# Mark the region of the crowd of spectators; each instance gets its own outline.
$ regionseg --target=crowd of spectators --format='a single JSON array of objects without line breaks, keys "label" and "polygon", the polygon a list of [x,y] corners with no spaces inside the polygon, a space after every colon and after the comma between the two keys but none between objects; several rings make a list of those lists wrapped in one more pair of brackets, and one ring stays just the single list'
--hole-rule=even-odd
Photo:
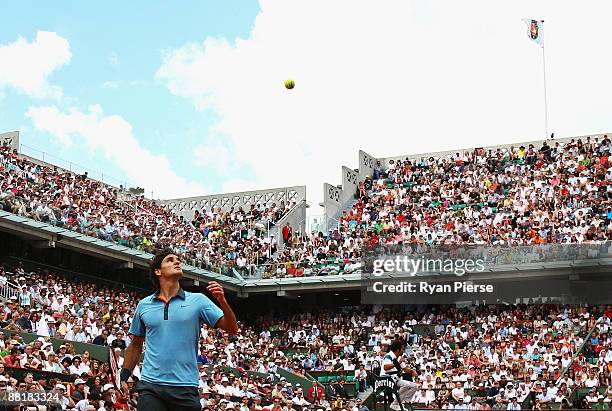
[{"label": "crowd of spectators", "polygon": [[0,208],[13,213],[133,248],[150,252],[154,249],[170,246],[188,263],[228,274],[231,267],[236,267],[245,272],[253,272],[252,267],[266,262],[276,250],[276,241],[269,229],[295,206],[295,201],[266,202],[253,204],[246,210],[241,207],[233,208],[223,212],[220,208],[196,211],[194,219],[190,221],[169,211],[166,207],[142,196],[134,196],[122,188],[116,188],[95,180],[55,167],[43,165],[17,153],[8,147],[0,147]]},{"label": "crowd of spectators", "polygon": [[282,253],[266,271],[265,276],[276,277],[358,272],[362,268],[359,263],[364,251],[378,247],[406,246],[435,248],[470,245],[515,247],[519,246],[605,243],[612,239],[612,164],[609,158],[612,147],[610,139],[606,136],[574,140],[567,143],[543,142],[541,146],[528,145],[490,150],[478,149],[446,156],[392,161],[386,169],[378,162],[372,175],[358,184],[355,206],[342,213],[338,227],[326,233],[318,232],[308,236],[296,233],[287,241]]},{"label": "crowd of spectators", "polygon": [[[199,357],[201,398],[204,409],[278,410],[365,409],[361,399],[348,397],[347,385],[357,381],[358,393],[371,388],[373,369],[393,340],[400,338],[408,342],[407,355],[411,364],[419,373],[419,389],[413,401],[423,407],[482,409],[511,406],[514,397],[521,405],[531,394],[540,406],[568,399],[575,388],[603,388],[608,391],[586,396],[585,401],[610,402],[610,373],[612,369],[612,350],[610,334],[612,307],[592,307],[531,304],[516,306],[474,306],[466,308],[426,306],[397,310],[381,306],[349,307],[335,311],[307,312],[279,317],[263,317],[251,324],[241,324],[238,337],[230,337],[223,331],[202,326]],[[19,263],[10,269],[0,268],[0,285],[19,284],[20,294],[0,306],[0,325],[5,331],[0,337],[0,365],[7,389],[32,389],[34,383],[16,381],[7,370],[18,368],[68,375],[86,382],[86,391],[99,401],[105,394],[117,400],[109,379],[109,364],[92,358],[88,352],[76,353],[74,342],[92,343],[112,347],[121,366],[120,352],[131,343],[127,331],[140,294],[132,291],[112,289],[87,282],[71,281],[45,270],[26,271]],[[302,376],[323,371],[337,373],[336,379],[328,384],[317,384],[318,390],[305,389],[281,378],[280,369]],[[26,345],[16,331],[32,332],[40,337]],[[53,380],[44,387],[63,385],[71,394],[79,384],[68,384]],[[48,337],[65,339],[55,351]],[[588,331],[594,327],[594,331],[585,342]],[[238,370],[239,375],[232,374],[227,368]],[[133,390],[131,401],[138,401]]]},{"label": "crowd of spectators", "polygon": [[[610,387],[610,373],[612,369],[612,350],[610,334],[612,307],[608,307],[603,311],[597,308],[532,305],[519,306],[473,307],[466,309],[440,310],[430,307],[421,312],[390,313],[385,310],[364,314],[363,310],[344,313],[330,313],[319,316],[302,315],[290,322],[271,326],[270,330],[279,330],[283,336],[271,342],[282,350],[286,347],[303,347],[302,353],[292,360],[282,356],[274,361],[283,367],[286,363],[297,373],[317,371],[347,371],[358,379],[362,378],[362,370],[369,372],[375,362],[382,363],[382,356],[393,339],[400,338],[411,343],[407,354],[413,367],[419,372],[419,389],[412,402],[431,408],[478,409],[506,409],[514,397],[521,405],[531,394],[538,405],[554,402],[570,401],[570,394],[577,388],[604,387],[608,392],[599,395],[598,401],[609,402],[612,398]],[[599,362],[588,364],[588,354],[578,352],[588,332],[597,322],[599,331],[590,337],[589,343],[596,342]],[[428,325],[431,330],[424,336],[418,336],[414,330],[417,325]],[[560,377],[571,364],[569,376]],[[259,338],[265,338],[268,333],[264,330]]]},{"label": "crowd of spectators", "polygon": [[[0,265],[0,287],[16,287],[20,290],[16,295],[4,302],[0,302],[0,392],[0,409],[12,409],[20,404],[32,407],[46,404],[47,409],[114,410],[121,407],[113,384],[109,362],[93,358],[88,350],[79,350],[76,343],[91,343],[112,347],[116,350],[125,349],[130,342],[127,332],[131,317],[140,295],[134,291],[118,290],[83,281],[72,281],[46,270],[27,271],[19,263],[12,267]],[[22,336],[23,332],[39,336],[34,341],[26,342]],[[30,393],[31,401],[13,401],[16,393],[21,393],[24,399]],[[54,349],[52,339],[65,340]],[[24,377],[16,379],[16,371]],[[135,375],[140,375],[137,367]]]},{"label": "crowd of spectators", "polygon": [[608,158],[612,147],[608,136],[573,140],[568,143],[550,142],[490,150],[478,149],[446,156],[391,161],[385,170],[378,161],[372,176],[357,184],[356,205],[342,214],[338,227],[327,232],[302,233],[295,230],[287,238],[277,239],[267,230],[295,206],[294,202],[252,204],[249,210],[233,208],[224,212],[219,209],[197,210],[191,222],[150,200],[61,169],[40,165],[6,147],[0,148],[0,205],[4,210],[135,248],[149,251],[156,247],[170,246],[190,264],[231,274],[233,268],[248,277],[257,272],[266,277],[283,277],[359,273],[362,269],[361,257],[366,249],[396,245],[423,246],[501,245],[509,246],[599,243],[609,241],[612,237],[612,165]]},{"label": "crowd of spectators", "polygon": [[[409,362],[418,372],[419,389],[412,401],[424,407],[451,409],[515,409],[527,400],[538,410],[569,401],[575,389],[589,389],[583,399],[589,406],[611,403],[612,347],[610,333],[612,308],[531,304],[518,306],[452,307],[423,306],[398,311],[376,305],[263,319],[253,324],[241,324],[238,338],[203,326],[200,344],[200,387],[203,409],[278,410],[366,410],[361,400],[348,397],[345,378],[309,391],[280,377],[279,368],[304,376],[325,371],[353,377],[362,392],[371,387],[373,368],[395,338],[407,340]],[[612,238],[612,166],[608,158],[612,143],[606,138],[559,144],[461,153],[445,158],[396,161],[387,170],[377,166],[372,177],[359,184],[356,205],[342,216],[338,229],[325,233],[291,233],[284,239],[278,256],[269,267],[268,276],[293,276],[359,272],[361,253],[369,247],[403,245],[417,246],[480,245],[536,246],[604,243]],[[202,266],[233,267],[249,272],[275,254],[276,241],[262,228],[281,219],[295,204],[253,205],[250,210],[198,211],[192,222],[175,215],[151,201],[65,171],[39,165],[2,147],[0,151],[0,207],[7,211],[143,250],[170,244],[186,262]],[[109,364],[91,358],[88,352],[77,353],[74,343],[90,343],[113,348],[116,356],[131,343],[127,333],[140,293],[69,280],[46,270],[27,271],[19,264],[11,269],[0,266],[0,287],[15,283],[20,292],[0,306],[0,362],[0,396],[11,390],[37,390],[42,387],[62,393],[62,405],[79,409],[112,409],[118,398],[110,381]],[[46,371],[79,379],[69,384],[61,377],[34,380],[35,371]],[[22,383],[11,376],[14,367],[33,371]],[[26,344],[16,331],[38,334],[36,341]],[[50,337],[66,340],[56,351],[50,343]],[[419,326],[428,326],[429,332],[416,332]],[[130,401],[137,403],[137,393],[131,392]],[[227,367],[239,370],[239,376],[228,371]]]}]

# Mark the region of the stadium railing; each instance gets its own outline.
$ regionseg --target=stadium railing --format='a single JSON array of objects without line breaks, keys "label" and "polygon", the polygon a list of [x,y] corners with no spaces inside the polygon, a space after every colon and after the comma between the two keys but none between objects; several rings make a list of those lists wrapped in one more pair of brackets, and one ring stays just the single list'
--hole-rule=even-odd
[{"label": "stadium railing", "polygon": [[[350,270],[345,269],[348,263],[360,263],[361,259],[326,258],[327,259],[311,262],[307,260],[299,261],[280,261],[269,263],[259,265],[252,275],[248,274],[248,270],[244,270],[246,273],[242,275],[245,280],[255,280],[273,278],[283,278],[310,277],[328,275],[353,274],[357,274],[361,273],[361,269],[357,268]],[[276,269],[281,266],[285,266],[287,273],[281,277],[276,277]]]},{"label": "stadium railing", "polygon": [[[573,367],[576,359],[579,355],[579,353],[583,352],[589,340],[596,329],[598,329],[598,325],[603,318],[604,317],[600,317],[589,331],[582,344],[573,356],[568,366],[566,367],[558,381]],[[584,396],[592,389],[587,387],[579,387],[574,389],[568,400],[572,402],[582,396]],[[604,394],[606,390],[606,387],[596,387],[598,394]],[[590,362],[591,358],[586,358]]]},{"label": "stadium railing", "polygon": [[[139,265],[147,269],[153,255],[147,252],[123,246],[116,243],[93,237],[74,231],[62,228],[4,211],[0,210],[0,226],[7,227],[8,230],[17,230],[26,232],[36,238],[48,240],[52,247],[56,247],[58,243],[74,247],[89,249],[93,254],[97,254],[134,265]],[[228,288],[235,290],[242,282],[237,279],[193,266],[188,261],[183,264],[184,273],[193,275],[199,280],[215,280],[223,282]]]},{"label": "stadium railing", "polygon": [[87,178],[98,181],[117,189],[121,187],[126,191],[129,184],[129,182],[124,180],[118,179],[103,173],[61,158],[51,154],[23,144],[20,145],[19,155],[24,157],[33,162],[40,165],[51,168],[55,168],[78,175],[82,175],[87,174]]},{"label": "stadium railing", "polygon": [[12,297],[17,297],[19,293],[17,284],[8,281],[5,283],[0,283],[0,300],[5,301],[9,300]]}]

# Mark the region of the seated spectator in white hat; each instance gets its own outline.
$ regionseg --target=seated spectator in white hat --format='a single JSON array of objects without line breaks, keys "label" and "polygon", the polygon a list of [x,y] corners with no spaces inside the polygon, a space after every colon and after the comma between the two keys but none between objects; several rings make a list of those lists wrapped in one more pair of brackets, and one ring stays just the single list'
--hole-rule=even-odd
[{"label": "seated spectator in white hat", "polygon": [[65,385],[61,384],[56,384],[55,389],[54,391],[57,393],[58,397],[57,401],[63,409],[67,409],[75,407],[75,404],[73,400],[68,396],[67,395],[67,390]]},{"label": "seated spectator in white hat", "polygon": [[46,371],[58,373],[62,373],[63,372],[63,368],[61,364],[60,364],[56,353],[52,351],[50,351],[47,355],[47,359],[43,363],[43,370]]},{"label": "seated spectator in white hat", "polygon": [[220,383],[216,384],[215,386],[217,393],[221,395],[225,395],[227,393],[231,393],[232,391],[230,386],[229,388],[229,380],[226,375],[221,378],[221,379]]},{"label": "seated spectator in white hat", "polygon": [[310,405],[310,403],[304,398],[303,391],[300,387],[296,392],[296,393],[292,400],[294,404],[298,406],[305,407]]}]

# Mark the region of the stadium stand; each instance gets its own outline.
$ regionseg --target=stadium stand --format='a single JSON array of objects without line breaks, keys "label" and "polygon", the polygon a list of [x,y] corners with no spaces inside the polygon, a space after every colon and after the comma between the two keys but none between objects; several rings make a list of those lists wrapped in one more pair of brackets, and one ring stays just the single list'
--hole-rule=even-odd
[{"label": "stadium stand", "polygon": [[[200,343],[201,394],[204,409],[224,409],[218,405],[223,401],[226,408],[260,409],[277,403],[283,409],[340,408],[364,400],[357,395],[370,390],[372,365],[382,357],[393,338],[402,338],[409,342],[408,354],[420,373],[418,381],[420,388],[413,401],[416,407],[436,408],[497,409],[506,409],[515,397],[519,404],[533,406],[547,404],[559,406],[563,399],[594,401],[591,389],[596,388],[596,403],[609,404],[612,355],[610,332],[612,307],[537,305],[503,306],[474,306],[465,308],[426,306],[404,309],[385,307],[340,307],[333,311],[282,313],[272,318],[262,317],[250,324],[242,323],[238,338],[230,338],[225,332],[202,326]],[[39,372],[40,382],[59,377],[62,385],[71,384],[72,394],[75,378],[82,378],[95,398],[102,398],[109,374],[108,362],[98,355],[90,355],[98,347],[85,345],[109,346],[116,351],[121,364],[120,352],[131,342],[125,333],[140,295],[136,292],[112,289],[89,282],[70,282],[50,271],[28,272],[18,265],[0,268],[0,284],[17,283],[21,293],[2,304],[0,316],[0,354],[8,389],[22,387],[16,375],[23,376],[26,390],[35,389],[26,372]],[[313,398],[313,385],[320,388],[320,399]],[[60,383],[45,381],[46,387],[52,387]]]},{"label": "stadium stand", "polygon": [[343,211],[337,228],[326,233],[320,232],[307,236],[296,233],[288,240],[282,254],[265,269],[264,278],[322,275],[359,272],[362,252],[370,247],[403,244],[414,246],[466,245],[503,245],[576,244],[606,242],[612,239],[612,186],[608,183],[612,177],[612,164],[609,159],[612,145],[608,136],[573,140],[566,143],[544,142],[539,146],[528,144],[488,150],[482,149],[420,159],[391,160],[388,168],[375,167],[372,175],[357,184],[356,203],[348,210]]},{"label": "stadium stand", "polygon": [[373,170],[373,175],[358,183],[352,208],[343,212],[337,228],[325,233],[290,232],[280,241],[267,235],[269,228],[296,206],[295,201],[252,204],[249,210],[214,207],[194,211],[192,219],[172,213],[167,206],[64,170],[42,166],[5,146],[0,149],[0,164],[3,180],[0,186],[0,204],[4,210],[148,252],[156,247],[171,246],[193,265],[219,272],[235,267],[247,278],[269,278],[360,273],[362,252],[371,246],[402,244],[433,246],[471,244],[512,245],[593,243],[609,241],[612,236],[612,188],[607,182],[612,176],[612,167],[608,157],[612,147],[608,136],[559,143],[526,144],[515,147],[472,151],[422,159],[390,160],[387,170],[378,165]]},{"label": "stadium stand", "polygon": [[45,165],[18,154],[17,150],[4,145],[0,150],[0,207],[6,211],[88,235],[147,252],[166,246],[172,246],[185,260],[196,266],[218,272],[226,272],[228,267],[237,267],[245,273],[254,265],[265,263],[277,249],[272,237],[268,237],[266,229],[275,224],[296,205],[295,201],[261,202],[254,204],[247,211],[240,207],[222,211],[220,207],[197,210],[192,221],[171,212],[165,204],[159,204],[142,196],[135,196],[122,189],[53,166]]},{"label": "stadium stand", "polygon": [[[191,220],[171,212],[166,206],[79,175],[37,163],[8,148],[0,149],[0,206],[7,211],[141,250],[170,245],[189,263],[215,269],[236,268],[253,281],[262,278],[302,277],[360,273],[360,259],[368,247],[388,247],[405,243],[424,253],[431,247],[443,245],[511,245],[527,258],[521,247],[542,247],[552,244],[595,244],[606,249],[612,233],[610,141],[608,137],[486,151],[480,150],[446,156],[392,161],[388,169],[376,164],[370,177],[356,184],[355,201],[342,215],[338,227],[327,232],[307,233],[286,229],[276,245],[266,236],[260,222],[277,224],[296,206],[293,202],[255,205],[249,210],[199,210]],[[419,371],[419,389],[412,401],[415,409],[499,410],[504,409],[611,408],[610,375],[612,371],[611,306],[534,304],[474,306],[343,306],[344,295],[339,295],[332,309],[296,302],[266,313],[276,301],[272,296],[267,304],[252,304],[245,310],[237,338],[203,325],[199,342],[200,392],[203,410],[365,410],[373,408],[373,368],[394,339],[406,339],[409,362]],[[62,409],[120,409],[112,381],[111,354],[121,366],[123,350],[131,343],[126,333],[139,299],[149,291],[83,276],[65,276],[60,268],[34,268],[13,258],[0,264],[0,399],[12,392],[52,391],[61,397]],[[137,394],[131,389],[130,405],[137,405]]]}]

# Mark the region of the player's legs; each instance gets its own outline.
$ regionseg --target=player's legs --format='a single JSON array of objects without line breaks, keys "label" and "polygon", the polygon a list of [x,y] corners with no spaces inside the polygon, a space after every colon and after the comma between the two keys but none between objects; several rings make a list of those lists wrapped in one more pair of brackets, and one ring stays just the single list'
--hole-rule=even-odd
[{"label": "player's legs", "polygon": [[407,381],[402,380],[401,387],[398,383],[399,389],[399,393],[402,403],[407,403],[411,401],[415,394],[418,390],[418,386],[415,382]]},{"label": "player's legs", "polygon": [[172,408],[167,407],[166,402],[163,397],[163,387],[148,383],[141,380],[137,384],[136,388],[139,394],[138,401],[138,411],[168,411]]},{"label": "player's legs", "polygon": [[[398,401],[397,395],[393,395],[393,400],[391,404],[390,403],[390,408],[393,410],[401,410],[401,405]],[[405,381],[400,379],[396,381],[396,387],[398,391],[399,397],[401,402],[403,402],[401,395],[402,391],[403,384]]]},{"label": "player's legs", "polygon": [[171,404],[170,410],[189,411],[201,411],[200,395],[197,387],[164,387],[163,393],[163,397],[167,404]]}]

